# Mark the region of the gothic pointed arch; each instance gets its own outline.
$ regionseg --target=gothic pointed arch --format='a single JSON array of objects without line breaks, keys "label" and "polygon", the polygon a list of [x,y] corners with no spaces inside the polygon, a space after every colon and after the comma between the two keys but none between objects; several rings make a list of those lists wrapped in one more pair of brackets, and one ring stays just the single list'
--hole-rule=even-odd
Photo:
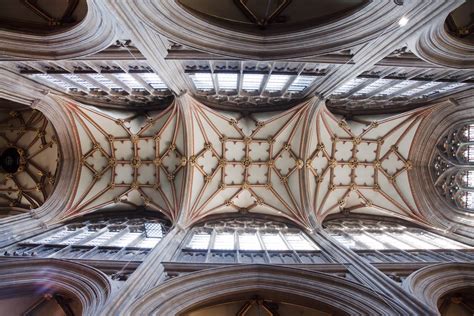
[{"label": "gothic pointed arch", "polygon": [[474,265],[471,263],[444,263],[430,266],[420,269],[409,276],[403,283],[403,287],[408,291],[415,295],[419,300],[428,306],[434,311],[438,310],[437,305],[440,299],[445,295],[451,292],[472,288],[474,281]]},{"label": "gothic pointed arch", "polygon": [[[105,49],[115,41],[116,27],[114,21],[110,16],[106,16],[100,8],[103,4],[102,1],[92,0],[87,0],[87,12],[82,20],[77,24],[68,29],[57,32],[52,34],[42,35],[17,32],[10,30],[0,30],[0,40],[2,43],[2,50],[1,54],[9,58],[20,58],[57,60],[89,55]],[[32,7],[34,12],[52,23],[59,23],[51,16],[46,9],[41,7],[36,1],[25,1],[25,3]],[[55,6],[52,10],[57,11],[59,6]],[[70,10],[69,6],[66,10]]]},{"label": "gothic pointed arch", "polygon": [[[0,262],[0,300],[14,296],[16,292],[19,297],[23,293],[29,293],[33,296],[38,295],[42,295],[53,296],[58,294],[76,302],[78,306],[79,312],[85,315],[91,315],[96,313],[112,292],[112,286],[106,275],[99,271],[86,265],[69,261],[53,259],[44,259],[22,260],[17,259]],[[5,306],[1,308],[9,308]]]},{"label": "gothic pointed arch", "polygon": [[[412,188],[423,188],[423,190],[413,190],[416,204],[424,218],[428,219],[429,223],[435,226],[466,237],[473,237],[472,227],[474,222],[468,208],[463,207],[461,193],[471,189],[456,189],[456,185],[453,185],[453,177],[458,178],[460,182],[465,182],[458,171],[468,170],[470,165],[461,152],[468,147],[469,141],[459,141],[458,137],[465,138],[462,129],[471,122],[474,117],[474,113],[472,109],[472,92],[467,92],[460,96],[456,101],[452,100],[438,103],[430,114],[421,123],[414,138],[410,155],[414,168],[409,174]],[[453,137],[455,132],[458,136]],[[456,157],[456,152],[460,153]]]},{"label": "gothic pointed arch", "polygon": [[156,288],[152,289],[130,307],[125,313],[130,313],[156,315],[173,315],[185,313],[200,306],[246,294],[269,295],[287,301],[297,300],[307,306],[316,306],[321,305],[329,307],[343,315],[382,315],[396,311],[402,315],[406,314],[401,306],[382,294],[374,293],[371,289],[341,278],[318,272],[285,267],[266,265],[246,265],[226,267],[204,270],[173,279]]}]

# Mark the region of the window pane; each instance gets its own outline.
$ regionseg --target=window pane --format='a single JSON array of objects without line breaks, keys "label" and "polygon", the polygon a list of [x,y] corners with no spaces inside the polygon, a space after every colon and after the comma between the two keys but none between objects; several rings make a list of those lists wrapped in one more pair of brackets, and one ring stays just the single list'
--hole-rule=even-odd
[{"label": "window pane", "polygon": [[208,249],[209,245],[210,238],[210,234],[206,233],[198,233],[194,234],[188,246],[189,248],[194,249]]},{"label": "window pane", "polygon": [[62,76],[78,84],[79,85],[88,89],[90,89],[99,88],[95,86],[88,81],[80,77],[79,75],[75,74],[63,74]]},{"label": "window pane", "polygon": [[315,79],[315,77],[313,76],[306,76],[300,75],[295,79],[289,87],[288,90],[290,92],[300,92],[307,88],[308,86],[312,84]]},{"label": "window pane", "polygon": [[76,232],[77,231],[71,231],[64,229],[63,229],[45,238],[37,240],[36,242],[40,243],[51,244],[56,242],[63,238]]},{"label": "window pane", "polygon": [[467,127],[465,135],[468,140],[470,141],[474,141],[474,124],[471,124]]},{"label": "window pane", "polygon": [[283,89],[289,78],[289,75],[271,75],[267,83],[265,90],[269,91],[270,92],[279,91]]},{"label": "window pane", "polygon": [[258,239],[257,235],[255,233],[253,234],[243,234],[239,235],[239,249],[244,250],[261,250],[262,248]]},{"label": "window pane", "polygon": [[423,239],[443,249],[469,249],[469,247],[457,242],[453,240],[450,240],[441,236],[438,236],[434,234],[430,233],[419,233],[418,236]]},{"label": "window pane", "polygon": [[387,249],[387,247],[380,242],[375,239],[368,236],[364,234],[354,234],[353,236],[355,240],[365,245],[366,248],[364,249],[380,250]]},{"label": "window pane", "polygon": [[352,249],[356,248],[356,245],[354,240],[344,235],[337,234],[332,236],[334,238],[340,243],[346,247]]},{"label": "window pane", "polygon": [[418,234],[417,232],[416,236],[408,232],[402,232],[404,233],[399,233],[395,235],[393,235],[397,238],[402,240],[411,245],[417,249],[436,249],[439,248],[426,242],[417,236]]},{"label": "window pane", "polygon": [[110,243],[109,246],[120,247],[125,247],[142,235],[142,233],[133,233],[129,232],[124,234],[117,239]]},{"label": "window pane", "polygon": [[462,202],[464,207],[470,209],[474,209],[474,192],[470,192],[470,191],[468,192],[463,192],[461,198]]},{"label": "window pane", "polygon": [[158,75],[154,73],[141,73],[139,74],[138,74],[142,79],[154,89],[161,90],[166,90],[167,88],[167,86],[166,85]]},{"label": "window pane", "polygon": [[153,238],[162,238],[163,236],[162,228],[161,224],[157,223],[145,223],[145,229],[146,237]]},{"label": "window pane", "polygon": [[237,86],[238,74],[237,74],[218,73],[220,74],[217,74],[219,89],[226,90],[233,90],[237,89]]},{"label": "window pane", "polygon": [[109,242],[111,238],[112,238],[120,232],[118,231],[113,231],[115,232],[108,231],[103,233],[97,237],[87,242],[85,245],[98,246],[104,245]]},{"label": "window pane", "polygon": [[211,90],[214,88],[212,79],[212,75],[209,73],[196,73],[191,75],[190,76],[196,88],[197,89],[206,91]]},{"label": "window pane", "polygon": [[467,187],[474,188],[474,170],[469,170],[463,175],[463,179],[464,183]]},{"label": "window pane", "polygon": [[408,250],[415,249],[414,247],[410,245],[384,233],[379,234],[373,235],[373,237],[391,246],[390,248],[395,249],[399,249]]},{"label": "window pane", "polygon": [[233,250],[234,248],[234,234],[226,233],[217,233],[216,236],[213,249],[224,250]]},{"label": "window pane", "polygon": [[75,86],[70,83],[63,80],[62,80],[56,76],[55,76],[48,74],[34,74],[30,76],[35,79],[38,78],[46,81],[53,85],[63,89],[67,90],[75,88]]},{"label": "window pane", "polygon": [[119,80],[124,84],[129,87],[133,89],[144,89],[144,87],[131,75],[127,73],[118,73],[112,75]]},{"label": "window pane", "polygon": [[80,244],[81,240],[85,239],[91,236],[97,232],[95,231],[84,230],[78,234],[67,239],[59,243],[62,244],[70,245],[75,244]]},{"label": "window pane", "polygon": [[355,78],[357,79],[352,79],[347,82],[334,91],[333,95],[339,95],[347,93],[351,90],[365,82],[368,79],[364,78]]},{"label": "window pane", "polygon": [[143,248],[153,248],[158,244],[161,239],[159,238],[149,238],[143,237],[138,243],[134,245],[134,247]]},{"label": "window pane", "polygon": [[242,89],[244,90],[251,91],[259,90],[262,81],[264,76],[263,74],[244,74],[242,85]]},{"label": "window pane", "polygon": [[464,151],[463,154],[465,158],[468,162],[474,162],[474,145],[469,145],[466,147],[464,147]]},{"label": "window pane", "polygon": [[267,250],[288,250],[288,248],[284,242],[279,234],[262,234],[262,239],[264,243]]},{"label": "window pane", "polygon": [[285,234],[285,237],[287,241],[294,250],[314,250],[319,248],[315,245],[316,244],[310,242],[306,239],[300,234]]},{"label": "window pane", "polygon": [[101,74],[95,73],[97,74],[88,74],[88,76],[89,76],[101,84],[110,89],[123,89],[113,81]]}]

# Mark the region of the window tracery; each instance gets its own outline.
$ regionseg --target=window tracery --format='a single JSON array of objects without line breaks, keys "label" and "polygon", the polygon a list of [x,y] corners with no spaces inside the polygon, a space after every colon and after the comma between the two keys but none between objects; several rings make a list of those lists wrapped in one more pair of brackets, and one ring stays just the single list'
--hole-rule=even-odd
[{"label": "window tracery", "polygon": [[353,250],[360,255],[375,263],[380,262],[404,262],[423,261],[427,262],[468,261],[474,261],[474,249],[467,245],[423,229],[418,227],[407,226],[397,223],[372,220],[350,219],[343,220],[333,220],[325,224],[326,229],[331,236],[344,246]]},{"label": "window tracery", "polygon": [[437,150],[432,163],[432,172],[438,192],[455,206],[463,210],[474,211],[474,122],[453,127],[438,143]]},{"label": "window tracery", "polygon": [[295,263],[310,263],[330,262],[331,260],[323,255],[314,241],[298,228],[289,226],[284,223],[266,220],[241,218],[206,222],[193,228],[186,239],[183,247],[177,256],[177,261],[188,262],[231,263],[280,263],[284,264]]},{"label": "window tracery", "polygon": [[26,256],[46,258],[54,258],[100,260],[135,261],[142,261],[152,248],[156,246],[166,234],[169,229],[169,224],[165,221],[157,218],[143,217],[131,217],[122,216],[98,219],[85,219],[73,222],[22,241],[6,248],[1,251],[1,256]]}]

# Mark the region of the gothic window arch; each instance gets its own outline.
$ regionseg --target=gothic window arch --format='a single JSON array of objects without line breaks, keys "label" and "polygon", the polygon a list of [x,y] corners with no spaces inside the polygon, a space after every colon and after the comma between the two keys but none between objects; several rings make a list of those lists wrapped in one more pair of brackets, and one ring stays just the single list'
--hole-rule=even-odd
[{"label": "gothic window arch", "polygon": [[474,211],[474,122],[469,122],[458,125],[449,130],[441,139],[438,144],[436,150],[432,163],[432,172],[438,192],[447,200],[458,208],[469,211]]},{"label": "gothic window arch", "polygon": [[220,220],[212,220],[201,223],[192,228],[185,239],[181,248],[175,259],[180,262],[213,263],[260,263],[283,264],[314,263],[331,262],[331,259],[322,253],[318,245],[303,231],[295,226],[276,221],[257,218],[231,218]]},{"label": "gothic window arch", "polygon": [[142,261],[152,248],[157,245],[169,230],[170,225],[168,221],[158,217],[150,216],[111,214],[105,214],[98,216],[80,218],[17,243],[1,250],[0,255],[5,256],[11,256],[72,259],[129,261]]}]

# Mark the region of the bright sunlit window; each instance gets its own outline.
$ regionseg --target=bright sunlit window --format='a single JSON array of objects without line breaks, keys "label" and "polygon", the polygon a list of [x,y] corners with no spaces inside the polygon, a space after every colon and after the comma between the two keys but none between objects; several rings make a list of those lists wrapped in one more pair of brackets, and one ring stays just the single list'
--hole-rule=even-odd
[{"label": "bright sunlit window", "polygon": [[304,90],[313,83],[316,77],[314,76],[310,76],[300,75],[292,82],[288,89],[289,92],[300,92]]},{"label": "bright sunlit window", "polygon": [[190,75],[190,76],[197,90],[209,91],[210,90],[214,89],[214,87],[211,73],[197,73]]},{"label": "bright sunlit window", "polygon": [[219,89],[224,90],[233,90],[237,89],[238,78],[238,74],[234,73],[218,73],[217,76],[218,83]]},{"label": "bright sunlit window", "polygon": [[290,77],[289,75],[275,75],[271,74],[269,79],[265,88],[265,90],[269,91],[270,92],[281,91],[288,81]]},{"label": "bright sunlit window", "polygon": [[264,76],[263,74],[244,74],[243,76],[242,89],[248,91],[254,91],[259,90]]}]

